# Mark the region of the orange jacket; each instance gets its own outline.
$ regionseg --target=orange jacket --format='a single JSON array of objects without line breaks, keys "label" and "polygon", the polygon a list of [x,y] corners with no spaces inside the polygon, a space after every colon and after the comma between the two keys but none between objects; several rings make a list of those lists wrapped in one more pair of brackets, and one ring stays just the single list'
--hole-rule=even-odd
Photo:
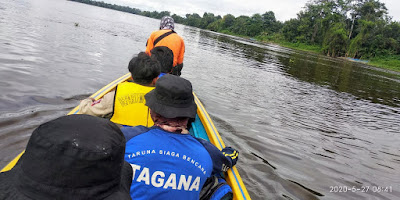
[{"label": "orange jacket", "polygon": [[[173,65],[174,67],[179,64],[183,63],[184,54],[185,50],[185,45],[183,39],[177,34],[171,34],[166,37],[160,40],[156,45],[157,46],[165,46],[169,48],[173,51],[174,58]],[[167,32],[172,31],[168,29],[162,29],[164,30],[153,31],[147,41],[146,51],[145,52],[149,55],[151,55],[150,52],[155,46],[153,45],[155,40],[160,36]]]}]

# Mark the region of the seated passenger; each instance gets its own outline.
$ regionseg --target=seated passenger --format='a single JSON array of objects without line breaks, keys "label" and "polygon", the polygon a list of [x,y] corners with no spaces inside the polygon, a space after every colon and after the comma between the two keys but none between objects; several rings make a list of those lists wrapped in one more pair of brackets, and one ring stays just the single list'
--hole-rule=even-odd
[{"label": "seated passenger", "polygon": [[158,46],[165,46],[172,50],[174,58],[173,59],[173,65],[172,74],[180,76],[183,66],[183,62],[185,50],[185,46],[183,38],[177,34],[174,30],[174,19],[169,16],[165,16],[161,18],[159,30],[152,32],[146,43],[146,48],[145,52],[150,55],[152,49]]},{"label": "seated passenger", "polygon": [[9,171],[0,173],[0,200],[20,200],[24,199],[35,200],[51,200],[55,199],[62,200],[126,200],[130,199],[129,190],[132,179],[132,168],[124,159],[125,146],[126,141],[120,129],[113,123],[108,120],[86,115],[71,115],[61,117],[43,124],[34,130],[28,142],[25,152],[14,167]]},{"label": "seated passenger", "polygon": [[96,101],[91,98],[89,98],[82,100],[79,106],[79,112],[82,114],[87,114],[100,117],[111,118],[110,120],[115,123],[123,125],[134,126],[140,125],[147,126],[152,126],[153,122],[150,116],[149,110],[145,103],[144,95],[155,88],[154,86],[160,72],[160,63],[154,58],[152,58],[142,51],[138,56],[131,59],[128,68],[132,75],[133,82],[125,82],[118,84],[115,91],[112,91],[106,94],[103,98]]},{"label": "seated passenger", "polygon": [[171,74],[173,70],[173,54],[172,50],[165,46],[157,46],[150,51],[151,53],[151,57],[153,57],[159,61],[160,62],[161,70],[161,74],[158,76],[160,77],[166,74]]},{"label": "seated passenger", "polygon": [[[208,141],[191,136],[187,128],[189,118],[195,118],[197,109],[192,92],[192,84],[187,80],[177,76],[166,74],[157,81],[156,86],[154,90],[145,95],[146,100],[146,104],[150,109],[150,113],[155,125],[150,128],[142,126],[130,127],[125,127],[121,128],[127,140],[127,145],[125,154],[125,158],[131,165],[133,169],[133,178],[130,193],[133,199],[171,199],[175,200],[184,199],[199,199],[200,192],[207,178],[215,174],[219,174],[235,165],[238,158],[238,153],[229,147],[221,151]],[[225,157],[223,152],[228,152]]]}]

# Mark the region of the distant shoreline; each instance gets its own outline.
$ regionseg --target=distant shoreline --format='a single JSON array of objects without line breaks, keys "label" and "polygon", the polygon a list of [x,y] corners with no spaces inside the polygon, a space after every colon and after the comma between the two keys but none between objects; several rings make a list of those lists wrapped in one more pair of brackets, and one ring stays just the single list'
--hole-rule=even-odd
[{"label": "distant shoreline", "polygon": [[[400,72],[400,55],[395,55],[397,56],[390,56],[377,58],[369,59],[371,60],[356,59],[348,57],[337,57],[337,58],[345,60],[352,62],[361,63],[369,66],[383,69],[388,70],[397,74]],[[292,49],[304,51],[311,52],[318,54],[323,55],[323,53],[320,48],[321,47],[316,46],[303,44],[299,43],[292,43],[288,42],[276,41],[263,40],[257,39],[257,41],[258,41],[266,43],[271,43],[275,44]]]},{"label": "distant shoreline", "polygon": [[[256,14],[251,17],[245,16],[235,17],[230,14],[223,16],[216,16],[212,13],[204,13],[203,17],[195,13],[191,14],[187,14],[185,18],[166,11],[159,12],[155,11],[151,12],[119,5],[90,0],[68,0],[72,1],[115,10],[157,19],[167,15],[173,17],[176,23],[211,31],[269,43],[274,43],[284,47],[326,55],[332,57],[358,57],[369,60],[361,61],[361,63],[371,66],[390,70],[396,72],[400,72],[400,48],[396,47],[400,45],[400,32],[392,31],[390,37],[382,37],[382,35],[376,35],[366,34],[370,29],[363,27],[367,25],[372,27],[376,20],[382,19],[379,17],[371,21],[363,19],[360,27],[364,32],[352,35],[347,32],[353,33],[353,28],[350,30],[345,29],[340,22],[333,22],[321,32],[328,33],[317,35],[318,31],[323,29],[318,24],[314,24],[312,29],[305,29],[300,32],[296,29],[303,23],[302,19],[292,19],[283,23],[276,20],[274,13],[270,11],[263,14]],[[380,29],[373,32],[382,32],[386,33],[390,30],[400,30],[400,25],[397,21],[386,25],[389,29]],[[327,43],[322,41],[321,38],[334,38]],[[354,62],[360,62],[358,59],[351,58],[347,60]],[[307,6],[321,6],[323,2],[319,4],[311,4]],[[389,44],[390,49],[382,47]],[[374,46],[368,42],[374,40]],[[366,42],[359,42],[362,38]],[[336,33],[331,36],[330,33]],[[303,17],[309,16],[305,14]],[[377,40],[374,38],[382,38]],[[363,4],[358,5],[363,7]],[[319,38],[319,41],[315,41]]]}]

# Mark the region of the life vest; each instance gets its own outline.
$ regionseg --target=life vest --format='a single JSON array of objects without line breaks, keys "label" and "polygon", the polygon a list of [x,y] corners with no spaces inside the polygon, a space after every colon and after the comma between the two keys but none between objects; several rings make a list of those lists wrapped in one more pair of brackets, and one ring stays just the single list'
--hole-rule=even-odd
[{"label": "life vest", "polygon": [[[173,63],[173,67],[176,67],[175,66],[183,63],[185,49],[185,45],[183,40],[179,35],[174,32],[172,33],[175,33],[162,38],[161,40],[157,41],[158,38],[163,35],[167,33],[171,32],[171,30],[160,30],[153,32],[148,39],[146,44],[146,48],[145,52],[150,56],[150,52],[154,47],[159,46],[165,46],[169,48],[173,51],[174,58]],[[154,44],[156,40],[157,42],[158,43]]]},{"label": "life vest", "polygon": [[151,118],[149,108],[145,104],[145,100],[144,95],[154,89],[154,87],[147,86],[143,86],[132,82],[119,83],[116,89],[114,100],[113,114],[110,120],[115,123],[124,125],[133,126],[143,125],[148,127],[153,126],[154,123]]}]

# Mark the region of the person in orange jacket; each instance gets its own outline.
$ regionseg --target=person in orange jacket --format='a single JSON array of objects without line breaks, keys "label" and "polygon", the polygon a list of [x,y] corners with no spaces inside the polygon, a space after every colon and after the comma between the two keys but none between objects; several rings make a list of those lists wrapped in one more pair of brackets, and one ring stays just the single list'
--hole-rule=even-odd
[{"label": "person in orange jacket", "polygon": [[150,51],[155,47],[160,46],[165,46],[172,50],[174,58],[173,63],[173,69],[172,74],[180,76],[181,75],[181,71],[183,67],[183,62],[185,49],[185,45],[183,40],[174,30],[174,21],[172,17],[168,16],[164,16],[161,20],[160,25],[160,30],[152,32],[146,43],[146,51],[145,51],[148,55],[152,55]]}]

